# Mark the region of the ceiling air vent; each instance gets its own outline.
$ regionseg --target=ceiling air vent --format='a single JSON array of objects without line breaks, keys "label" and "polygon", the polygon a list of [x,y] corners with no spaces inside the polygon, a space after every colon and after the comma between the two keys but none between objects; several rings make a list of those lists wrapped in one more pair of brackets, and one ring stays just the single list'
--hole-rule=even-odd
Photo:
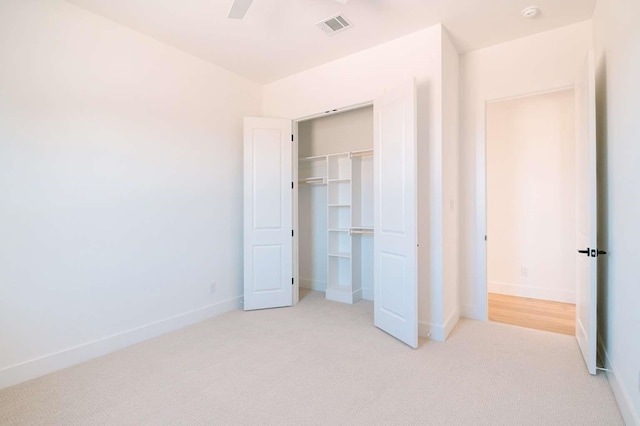
[{"label": "ceiling air vent", "polygon": [[326,19],[316,25],[325,32],[324,33],[328,35],[332,35],[350,28],[353,26],[347,19],[344,15],[336,15],[336,16]]}]

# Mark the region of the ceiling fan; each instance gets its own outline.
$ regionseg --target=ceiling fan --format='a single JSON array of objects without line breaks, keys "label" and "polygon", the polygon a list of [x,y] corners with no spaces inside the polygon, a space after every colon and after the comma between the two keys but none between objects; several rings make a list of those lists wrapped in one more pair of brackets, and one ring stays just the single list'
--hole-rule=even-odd
[{"label": "ceiling fan", "polygon": [[[228,18],[233,19],[242,19],[248,10],[254,0],[234,0],[231,9],[229,13]],[[346,4],[348,0],[334,0],[342,4]]]}]

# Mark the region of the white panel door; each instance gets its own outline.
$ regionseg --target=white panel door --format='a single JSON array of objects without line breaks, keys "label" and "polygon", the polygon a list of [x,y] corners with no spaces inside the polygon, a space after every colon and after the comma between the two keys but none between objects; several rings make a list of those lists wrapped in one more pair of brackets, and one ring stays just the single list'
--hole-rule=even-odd
[{"label": "white panel door", "polygon": [[576,337],[590,374],[596,374],[597,316],[597,261],[599,253],[597,245],[597,196],[596,165],[595,78],[594,59],[592,51],[583,66],[576,82],[575,90],[576,110],[576,153],[577,193],[576,204],[577,250],[578,248],[576,303]]},{"label": "white panel door", "polygon": [[244,309],[248,310],[279,307],[292,305],[292,157],[291,124],[290,120],[259,118],[245,118],[244,125]]},{"label": "white panel door", "polygon": [[416,94],[414,80],[386,93],[374,102],[374,308],[374,321],[376,326],[414,348],[418,346],[417,289],[417,145]]}]

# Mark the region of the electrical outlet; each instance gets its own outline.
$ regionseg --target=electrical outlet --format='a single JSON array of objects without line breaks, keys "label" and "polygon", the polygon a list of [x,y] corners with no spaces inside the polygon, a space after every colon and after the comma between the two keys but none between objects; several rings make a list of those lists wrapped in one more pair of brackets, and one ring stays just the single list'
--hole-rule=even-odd
[{"label": "electrical outlet", "polygon": [[216,291],[216,283],[215,281],[211,283],[209,289],[209,294],[214,294]]},{"label": "electrical outlet", "polygon": [[528,268],[524,267],[521,267],[521,276],[526,277],[528,277]]}]

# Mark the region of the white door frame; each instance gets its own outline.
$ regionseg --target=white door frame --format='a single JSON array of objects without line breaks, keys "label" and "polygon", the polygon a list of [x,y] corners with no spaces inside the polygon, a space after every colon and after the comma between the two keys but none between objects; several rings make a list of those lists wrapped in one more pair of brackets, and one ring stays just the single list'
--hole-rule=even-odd
[{"label": "white door frame", "polygon": [[487,246],[486,242],[487,232],[487,189],[486,185],[487,173],[486,157],[487,151],[487,106],[492,103],[514,99],[546,94],[571,89],[575,89],[575,85],[569,85],[550,89],[524,93],[481,101],[480,107],[478,109],[477,118],[476,168],[475,183],[476,181],[475,201],[476,209],[475,214],[476,232],[474,237],[475,245],[475,264],[474,271],[478,281],[476,286],[479,296],[482,300],[481,311],[476,312],[478,319],[488,321],[488,287],[487,264]]},{"label": "white door frame", "polygon": [[299,285],[300,281],[299,274],[299,228],[298,205],[298,169],[299,123],[310,120],[337,114],[369,106],[373,106],[373,100],[368,100],[356,104],[324,111],[298,118],[292,120],[292,132],[294,139],[292,154],[292,176],[294,184],[294,188],[292,196],[292,217],[294,233],[293,250],[293,275],[294,279],[292,304],[295,305],[299,302]]}]

